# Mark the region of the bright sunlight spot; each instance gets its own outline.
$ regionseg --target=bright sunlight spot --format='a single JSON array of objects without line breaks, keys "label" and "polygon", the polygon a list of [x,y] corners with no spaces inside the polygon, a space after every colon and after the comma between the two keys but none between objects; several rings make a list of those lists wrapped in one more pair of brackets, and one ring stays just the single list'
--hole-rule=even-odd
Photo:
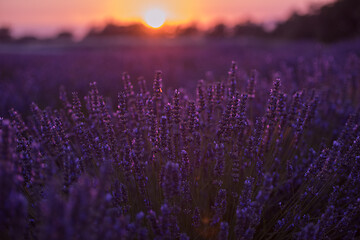
[{"label": "bright sunlight spot", "polygon": [[149,9],[149,10],[145,12],[144,19],[146,23],[150,26],[154,28],[158,28],[163,25],[166,19],[166,15],[165,12],[159,9]]}]

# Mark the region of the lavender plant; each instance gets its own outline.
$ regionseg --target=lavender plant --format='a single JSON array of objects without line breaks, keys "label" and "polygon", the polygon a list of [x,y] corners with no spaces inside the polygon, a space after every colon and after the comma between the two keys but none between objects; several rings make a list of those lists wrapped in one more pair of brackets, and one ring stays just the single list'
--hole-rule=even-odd
[{"label": "lavender plant", "polygon": [[[140,79],[137,93],[129,74],[122,75],[123,91],[119,93],[116,110],[101,94],[95,82],[91,83],[89,93],[83,99],[75,91],[70,102],[64,89],[60,91],[61,108],[46,107],[42,109],[34,103],[30,106],[32,114],[25,119],[14,109],[10,109],[10,119],[0,119],[1,160],[0,165],[0,239],[356,239],[360,237],[360,118],[360,112],[353,91],[350,100],[333,89],[322,92],[315,92],[304,89],[293,94],[285,92],[280,75],[276,75],[269,95],[265,97],[259,90],[259,72],[252,71],[248,79],[240,79],[236,63],[232,61],[227,80],[216,83],[200,81],[196,90],[196,100],[177,89],[168,94],[163,88],[167,77],[156,71],[152,92],[146,90],[144,79]],[[360,72],[350,68],[352,78],[360,79]],[[343,124],[347,115],[348,119],[343,128],[339,124]],[[322,75],[329,72],[319,69]]]}]

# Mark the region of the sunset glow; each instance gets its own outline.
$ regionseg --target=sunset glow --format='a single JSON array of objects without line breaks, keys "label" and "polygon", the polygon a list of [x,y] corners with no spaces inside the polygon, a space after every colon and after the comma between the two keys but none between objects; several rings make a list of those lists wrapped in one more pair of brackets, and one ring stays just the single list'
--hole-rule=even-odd
[{"label": "sunset glow", "polygon": [[166,19],[166,15],[164,11],[160,9],[154,8],[152,9],[150,9],[145,12],[144,17],[145,22],[150,26],[154,28],[158,28],[162,26],[164,23]]},{"label": "sunset glow", "polygon": [[45,0],[39,0],[25,1],[21,0],[3,1],[0,0],[0,26],[11,26],[14,35],[33,33],[43,35],[51,35],[62,29],[68,29],[78,34],[85,33],[92,26],[100,26],[109,21],[121,23],[146,22],[151,26],[145,18],[145,14],[149,9],[160,8],[166,15],[166,23],[170,25],[185,24],[195,23],[199,26],[208,27],[219,22],[223,22],[230,25],[249,20],[257,22],[265,22],[281,20],[286,18],[294,11],[305,12],[310,6],[310,4],[323,4],[335,0],[273,0],[269,1],[259,0],[202,0],[194,1],[186,0],[180,1],[158,0],[139,0],[135,1],[115,0],[106,0],[102,1],[94,0],[81,0],[65,1],[55,0],[51,1]]}]

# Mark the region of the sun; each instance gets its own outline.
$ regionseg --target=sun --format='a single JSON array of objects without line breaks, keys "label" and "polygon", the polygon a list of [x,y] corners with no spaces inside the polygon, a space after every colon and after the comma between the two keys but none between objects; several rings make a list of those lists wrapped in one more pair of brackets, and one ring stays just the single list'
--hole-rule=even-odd
[{"label": "sun", "polygon": [[144,17],[145,22],[150,26],[154,28],[158,28],[162,26],[164,23],[166,19],[166,15],[164,11],[160,9],[156,8],[152,8],[154,9],[150,9],[145,12]]}]

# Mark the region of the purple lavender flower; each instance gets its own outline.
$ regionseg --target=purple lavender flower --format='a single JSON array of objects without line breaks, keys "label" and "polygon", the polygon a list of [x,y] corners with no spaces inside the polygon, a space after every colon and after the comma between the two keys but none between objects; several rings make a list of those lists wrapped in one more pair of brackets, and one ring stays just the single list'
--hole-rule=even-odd
[{"label": "purple lavender flower", "polygon": [[215,200],[214,206],[212,207],[215,212],[215,213],[212,220],[212,225],[213,225],[217,224],[225,213],[227,205],[226,194],[226,190],[224,189],[220,189],[218,192],[218,193]]},{"label": "purple lavender flower", "polygon": [[162,94],[162,73],[161,71],[157,71],[155,74],[155,77],[153,83],[153,96],[154,100],[161,100]]},{"label": "purple lavender flower", "polygon": [[221,222],[220,225],[220,230],[218,235],[218,239],[220,240],[224,240],[228,239],[229,233],[229,224],[226,222]]},{"label": "purple lavender flower", "polygon": [[218,144],[215,145],[215,158],[216,162],[214,168],[214,177],[217,179],[221,178],[224,174],[225,166],[224,147],[224,144],[221,143],[220,145]]},{"label": "purple lavender flower", "polygon": [[172,201],[180,192],[180,178],[181,180],[179,169],[179,164],[168,161],[164,167],[164,175],[162,181],[162,188],[165,200],[168,201]]},{"label": "purple lavender flower", "polygon": [[200,227],[201,225],[201,221],[200,210],[197,206],[194,210],[192,218],[192,226],[196,228]]},{"label": "purple lavender flower", "polygon": [[257,81],[258,76],[258,72],[256,70],[252,70],[250,76],[248,80],[247,92],[247,96],[248,95],[250,99],[254,99],[255,97],[255,85]]}]

